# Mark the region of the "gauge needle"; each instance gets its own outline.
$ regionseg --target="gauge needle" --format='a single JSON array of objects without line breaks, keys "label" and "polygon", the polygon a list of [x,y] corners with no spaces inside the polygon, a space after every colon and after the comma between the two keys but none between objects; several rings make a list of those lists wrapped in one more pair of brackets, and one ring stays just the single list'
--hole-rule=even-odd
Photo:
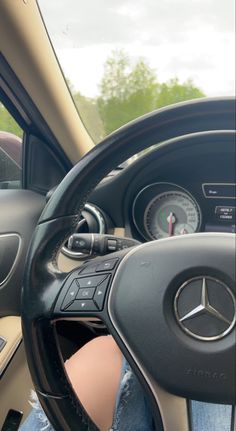
[{"label": "gauge needle", "polygon": [[173,235],[173,225],[175,222],[175,218],[173,213],[171,211],[168,217],[167,216],[168,228],[168,235],[171,236]]}]

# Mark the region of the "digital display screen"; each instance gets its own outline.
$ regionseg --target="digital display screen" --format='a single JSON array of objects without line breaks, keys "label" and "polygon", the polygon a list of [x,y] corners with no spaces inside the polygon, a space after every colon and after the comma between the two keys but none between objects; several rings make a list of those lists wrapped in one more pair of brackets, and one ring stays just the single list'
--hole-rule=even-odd
[{"label": "digital display screen", "polygon": [[236,184],[234,183],[207,183],[202,185],[203,192],[205,197],[208,198],[220,198],[231,199],[235,199],[236,195]]}]

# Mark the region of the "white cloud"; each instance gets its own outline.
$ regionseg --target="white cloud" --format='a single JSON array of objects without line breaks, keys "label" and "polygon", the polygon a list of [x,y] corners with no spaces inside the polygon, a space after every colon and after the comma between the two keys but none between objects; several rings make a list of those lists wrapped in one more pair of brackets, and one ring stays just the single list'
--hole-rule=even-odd
[{"label": "white cloud", "polygon": [[151,66],[156,69],[159,82],[163,82],[175,76],[182,81],[191,78],[208,96],[227,95],[234,95],[235,67],[235,41],[234,0],[119,0],[87,0],[83,2],[76,0],[39,0],[43,13],[60,61],[67,77],[71,80],[75,88],[88,96],[95,96],[98,92],[98,84],[102,76],[104,63],[108,55],[116,48],[123,48],[132,58],[145,57]]}]

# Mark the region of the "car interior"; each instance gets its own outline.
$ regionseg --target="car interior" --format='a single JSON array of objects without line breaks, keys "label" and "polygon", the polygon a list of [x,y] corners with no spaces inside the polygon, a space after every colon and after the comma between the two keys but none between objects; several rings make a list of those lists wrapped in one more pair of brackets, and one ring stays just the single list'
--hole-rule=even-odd
[{"label": "car interior", "polygon": [[235,159],[235,97],[208,97],[183,102],[161,108],[132,121],[110,134],[96,146],[78,113],[57,59],[37,2],[33,0],[2,0],[0,6],[0,103],[22,132],[21,138],[10,130],[0,131],[0,431],[16,431],[30,412],[29,395],[34,388],[56,431],[97,430],[70,386],[63,365],[64,361],[87,342],[98,336],[111,334],[137,375],[150,402],[156,431],[194,431],[191,424],[191,400],[229,406],[230,431],[236,431],[235,406],[235,322],[236,318],[235,281],[236,172]]}]

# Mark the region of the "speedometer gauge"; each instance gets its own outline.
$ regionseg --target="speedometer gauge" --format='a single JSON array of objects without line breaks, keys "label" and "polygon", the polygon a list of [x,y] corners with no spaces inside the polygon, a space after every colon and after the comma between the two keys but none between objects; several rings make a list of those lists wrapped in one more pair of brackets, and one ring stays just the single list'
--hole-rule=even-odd
[{"label": "speedometer gauge", "polygon": [[200,218],[198,207],[194,200],[186,193],[178,191],[168,191],[157,196],[150,202],[145,211],[144,216],[144,226],[149,237],[153,239],[157,239],[169,236],[196,232],[198,230]]},{"label": "speedometer gauge", "polygon": [[201,211],[199,205],[191,194],[186,190],[176,184],[166,183],[153,183],[142,189],[135,198],[133,206],[133,219],[136,227],[146,240],[164,238],[169,236],[182,235],[192,233],[199,231],[201,224]]}]

